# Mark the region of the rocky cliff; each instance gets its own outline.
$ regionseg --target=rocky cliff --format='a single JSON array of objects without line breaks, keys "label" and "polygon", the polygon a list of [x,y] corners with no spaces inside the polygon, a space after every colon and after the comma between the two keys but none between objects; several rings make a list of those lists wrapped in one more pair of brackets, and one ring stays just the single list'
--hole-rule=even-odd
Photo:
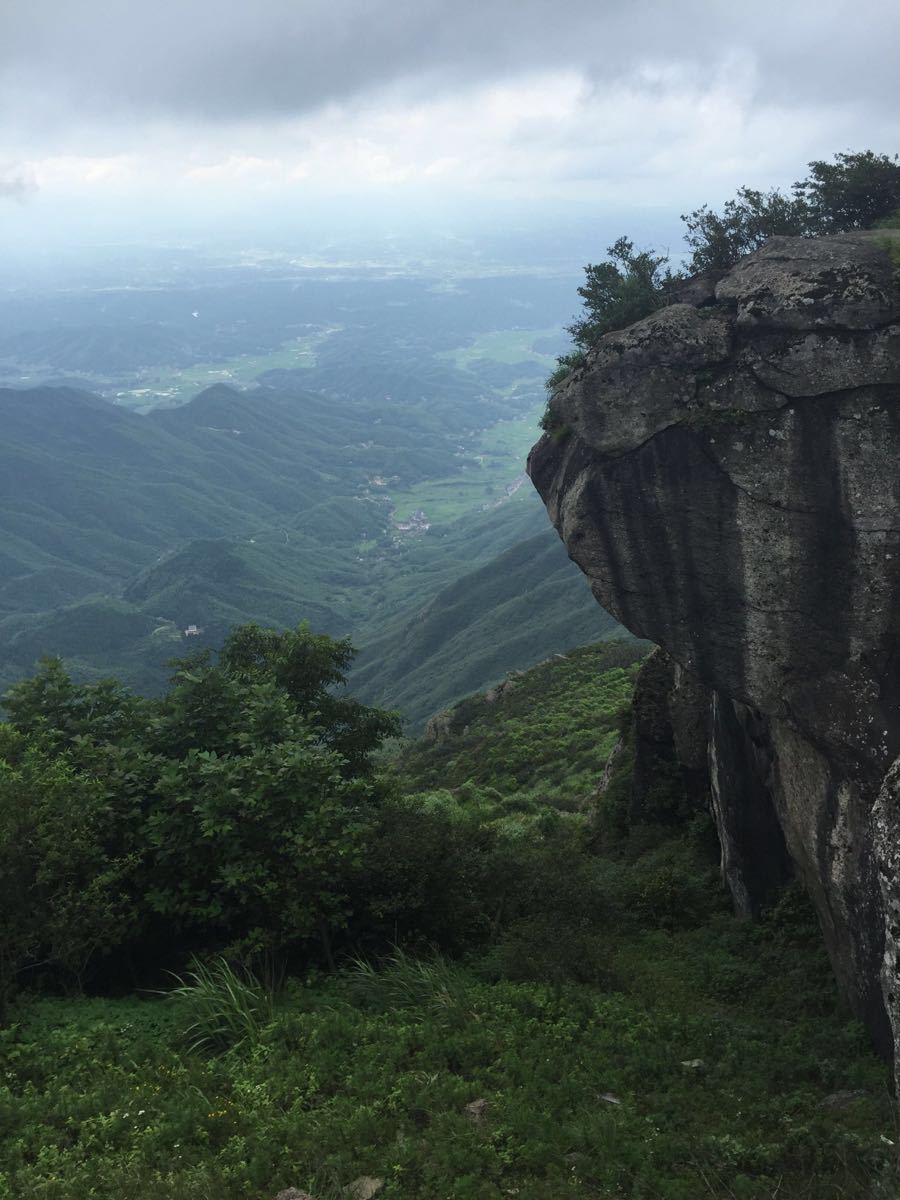
[{"label": "rocky cliff", "polygon": [[838,980],[850,1002],[886,1051],[900,1036],[900,765],[900,678],[900,234],[872,232],[818,239],[774,238],[723,276],[693,280],[677,302],[627,329],[607,335],[552,397],[549,430],[532,451],[528,470],[570,555],[590,579],[597,600],[636,634],[659,644],[671,660],[671,688],[690,694],[692,717],[673,730],[672,745],[698,781],[697,740],[706,745],[710,796],[721,842],[723,873],[739,911],[755,913],[792,869],[800,874],[816,904]]}]

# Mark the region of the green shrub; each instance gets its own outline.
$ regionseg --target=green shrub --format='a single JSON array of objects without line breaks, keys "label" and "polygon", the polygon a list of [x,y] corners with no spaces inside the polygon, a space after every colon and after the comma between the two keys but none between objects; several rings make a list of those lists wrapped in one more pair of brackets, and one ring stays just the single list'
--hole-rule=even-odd
[{"label": "green shrub", "polygon": [[[583,303],[583,314],[566,330],[572,337],[575,349],[557,360],[558,366],[545,385],[552,392],[571,372],[584,363],[586,353],[606,333],[623,328],[651,314],[669,302],[669,289],[674,277],[669,269],[667,255],[655,255],[649,251],[635,251],[633,242],[623,236],[607,249],[607,260],[585,267],[585,283],[577,289]],[[559,427],[549,404],[541,423],[546,432],[555,432]]]},{"label": "green shrub", "polygon": [[[548,392],[554,391],[571,373],[586,364],[586,350],[578,349],[557,358],[557,366],[546,381],[546,388]],[[548,432],[555,428],[551,410],[549,404],[540,421],[541,428]]]},{"label": "green shrub", "polygon": [[178,664],[169,693],[155,701],[136,701],[114,683],[76,685],[54,659],[45,662],[36,676],[15,686],[5,699],[10,721],[0,729],[0,993],[7,996],[24,976],[70,975],[79,986],[100,957],[114,952],[144,977],[160,966],[174,966],[192,951],[277,954],[288,949],[333,958],[333,943],[350,916],[350,886],[384,787],[373,778],[368,753],[396,728],[396,718],[330,692],[342,679],[350,647],[302,628],[280,634],[250,626],[233,630],[216,665],[204,654]]},{"label": "green shrub", "polygon": [[900,157],[866,151],[837,153],[831,162],[820,160],[809,163],[810,176],[794,185],[794,191],[804,202],[809,213],[809,225],[814,231],[828,233],[870,228],[897,211],[900,204]]},{"label": "green shrub", "polygon": [[353,879],[353,922],[349,933],[356,940],[382,947],[393,942],[424,947],[436,945],[455,953],[486,938],[490,927],[490,874],[496,834],[474,814],[465,812],[447,795],[428,798],[391,798],[380,807]]},{"label": "green shrub", "polygon": [[740,258],[758,248],[768,238],[775,235],[800,235],[809,231],[809,210],[803,199],[786,195],[775,188],[766,193],[748,187],[741,187],[734,198],[726,202],[720,214],[705,206],[681,217],[686,227],[685,240],[692,251],[689,269],[693,273],[709,270],[726,270]]},{"label": "green shrub", "polygon": [[681,927],[690,927],[708,914],[709,904],[709,895],[702,880],[673,864],[665,864],[651,871],[641,878],[637,887],[636,912],[640,920],[647,925],[670,929]]},{"label": "green shrub", "polygon": [[618,871],[606,860],[590,852],[583,830],[557,819],[552,826],[507,839],[497,845],[491,877],[495,890],[491,901],[497,905],[493,942],[487,961],[495,976],[517,980],[547,980],[559,984],[566,980],[603,982],[608,976],[603,940],[619,920]]},{"label": "green shrub", "polygon": [[836,154],[832,162],[817,160],[809,163],[809,176],[793,185],[791,196],[776,189],[766,193],[747,187],[739,189],[736,198],[727,201],[720,215],[705,206],[682,218],[687,228],[686,240],[692,251],[690,270],[725,269],[775,235],[811,236],[875,227],[892,216],[900,202],[900,161],[897,156],[879,155],[869,152]]},{"label": "green shrub", "polygon": [[139,924],[130,900],[138,856],[135,815],[103,778],[77,770],[68,751],[53,753],[11,729],[0,725],[0,1013],[18,983],[34,980],[36,972],[56,970],[80,989],[92,960],[111,951],[134,933]]}]

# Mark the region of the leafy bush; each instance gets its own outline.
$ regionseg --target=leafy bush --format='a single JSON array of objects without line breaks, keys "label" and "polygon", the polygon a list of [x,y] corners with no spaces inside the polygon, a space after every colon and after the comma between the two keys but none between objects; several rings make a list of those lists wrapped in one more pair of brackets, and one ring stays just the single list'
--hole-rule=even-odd
[{"label": "leafy bush", "polygon": [[624,235],[607,249],[607,261],[585,267],[586,283],[577,290],[583,301],[584,315],[567,328],[579,350],[587,350],[604,334],[631,324],[663,306],[666,301],[666,284],[671,281],[667,255],[655,255],[648,251],[635,251],[633,243]]},{"label": "leafy bush", "polygon": [[855,153],[837,153],[831,163],[820,160],[809,163],[809,177],[793,185],[795,194],[807,208],[809,229],[825,233],[871,228],[894,215],[900,207],[900,157],[867,151]]},{"label": "leafy bush", "polygon": [[669,929],[680,927],[690,927],[708,915],[710,895],[709,889],[698,875],[672,864],[664,864],[647,873],[638,882],[635,910],[637,916],[643,923]]},{"label": "leafy bush", "polygon": [[806,203],[798,196],[787,196],[775,188],[766,193],[747,187],[741,187],[734,198],[726,202],[721,213],[717,213],[705,205],[681,217],[686,227],[685,241],[692,252],[689,267],[691,274],[708,270],[727,270],[741,257],[757,249],[770,237],[776,235],[801,235],[810,231],[810,215]]},{"label": "leafy bush", "polygon": [[120,945],[131,933],[135,924],[129,888],[137,860],[132,814],[119,808],[103,775],[80,772],[68,751],[53,754],[7,726],[0,726],[0,1010],[24,973],[37,969],[57,969],[66,980],[80,987],[91,959]]},{"label": "leafy bush", "polygon": [[483,940],[490,928],[491,914],[489,892],[496,833],[476,817],[459,809],[450,797],[400,797],[388,800],[378,809],[354,880],[353,905],[355,916],[350,932],[360,942],[383,946],[396,942],[421,947],[438,945],[454,953]]},{"label": "leafy bush", "polygon": [[56,661],[47,661],[35,677],[17,684],[5,698],[10,721],[0,728],[0,888],[5,902],[0,920],[0,982],[6,995],[23,973],[68,974],[80,985],[98,957],[118,951],[141,975],[194,951],[226,950],[241,956],[317,946],[326,959],[332,959],[332,938],[348,921],[351,881],[384,788],[373,778],[368,753],[398,727],[394,716],[333,695],[350,655],[349,645],[303,630],[277,634],[248,625],[232,632],[216,665],[205,654],[178,664],[169,693],[157,701],[137,701],[113,683],[76,686]]},{"label": "leafy bush", "polygon": [[44,658],[34,677],[20,681],[1,698],[11,727],[32,736],[41,735],[46,744],[54,748],[66,748],[79,738],[88,738],[94,743],[122,744],[140,735],[148,716],[148,703],[128,692],[113,679],[91,684],[75,684],[58,658]]},{"label": "leafy bush", "polygon": [[857,153],[837,153],[831,163],[821,160],[809,162],[809,176],[794,184],[790,196],[776,189],[764,193],[744,186],[734,199],[727,201],[720,215],[705,206],[682,218],[687,228],[686,240],[693,253],[688,268],[693,272],[711,269],[727,269],[744,255],[758,248],[767,238],[777,235],[810,236],[871,228],[888,218],[900,207],[900,161],[897,156],[879,155],[869,151]]}]

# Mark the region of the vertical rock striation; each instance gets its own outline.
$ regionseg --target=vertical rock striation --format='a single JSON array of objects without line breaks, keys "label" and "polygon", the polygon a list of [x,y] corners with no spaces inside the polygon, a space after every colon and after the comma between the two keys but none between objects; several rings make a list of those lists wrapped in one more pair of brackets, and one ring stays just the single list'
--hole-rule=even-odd
[{"label": "vertical rock striation", "polygon": [[636,634],[662,646],[694,691],[702,688],[706,719],[679,734],[678,758],[696,770],[696,730],[707,743],[711,798],[722,847],[723,873],[739,910],[753,914],[794,869],[801,875],[816,905],[841,989],[885,1050],[900,1036],[900,882],[897,878],[900,784],[889,773],[900,743],[900,234],[869,232],[815,239],[775,238],[719,279],[703,279],[683,293],[685,300],[604,338],[552,397],[550,430],[532,450],[528,470],[570,555],[590,579],[597,600]]}]

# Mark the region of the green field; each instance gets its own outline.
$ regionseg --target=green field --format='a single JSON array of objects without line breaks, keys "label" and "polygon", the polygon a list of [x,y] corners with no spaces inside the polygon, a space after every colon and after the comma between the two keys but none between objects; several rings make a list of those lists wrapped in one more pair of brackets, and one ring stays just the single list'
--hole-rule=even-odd
[{"label": "green field", "polygon": [[[244,387],[252,385],[260,374],[268,370],[312,368],[318,364],[317,352],[330,330],[291,339],[274,351],[260,355],[245,354],[219,361],[201,362],[185,368],[159,366],[145,370],[136,382],[137,386],[117,391],[115,397],[119,404],[131,408],[144,409],[182,404],[207,387],[222,382]],[[550,372],[555,364],[554,356],[532,350],[534,341],[559,332],[554,328],[539,330],[500,330],[478,336],[470,344],[436,354],[437,359],[450,362],[459,369],[465,369],[476,360],[487,359],[504,365],[533,359]],[[519,384],[533,382],[533,376],[524,376],[499,391],[508,394]]]},{"label": "green field", "polygon": [[199,363],[185,369],[162,367],[149,369],[138,387],[117,391],[116,402],[128,408],[144,409],[178,405],[186,402],[199,392],[215,383],[226,383],[241,387],[247,387],[254,383],[259,375],[268,370],[311,368],[317,363],[317,348],[327,334],[320,333],[296,338],[285,343],[278,349],[267,354],[257,355],[244,354],[219,362]]},{"label": "green field", "polygon": [[451,360],[455,366],[465,369],[472,361],[485,358],[502,363],[510,364],[534,358],[551,369],[555,364],[555,356],[537,352],[532,348],[535,341],[558,334],[558,326],[544,329],[517,329],[493,331],[476,336],[469,344],[439,353],[437,357]]},{"label": "green field", "polygon": [[457,474],[441,479],[427,480],[412,488],[391,493],[397,522],[405,522],[414,511],[423,511],[430,523],[440,524],[452,521],[466,514],[506,500],[510,490],[522,479],[528,452],[540,434],[538,423],[544,405],[536,405],[520,418],[500,421],[480,433],[471,452]]},{"label": "green field", "polygon": [[[444,523],[503,501],[522,477],[527,454],[539,435],[538,422],[543,409],[542,403],[533,406],[520,417],[497,422],[481,432],[457,473],[441,479],[428,480],[410,489],[392,492],[396,522],[405,522],[415,511],[423,511],[430,523]],[[532,360],[541,365],[541,373],[524,375],[498,390],[507,396],[522,384],[532,385],[555,365],[555,356],[534,351],[533,342],[558,333],[558,328],[537,330],[500,330],[480,335],[464,346],[440,353],[434,357],[451,361],[458,369],[466,369],[476,361],[487,359],[506,365]]]}]

